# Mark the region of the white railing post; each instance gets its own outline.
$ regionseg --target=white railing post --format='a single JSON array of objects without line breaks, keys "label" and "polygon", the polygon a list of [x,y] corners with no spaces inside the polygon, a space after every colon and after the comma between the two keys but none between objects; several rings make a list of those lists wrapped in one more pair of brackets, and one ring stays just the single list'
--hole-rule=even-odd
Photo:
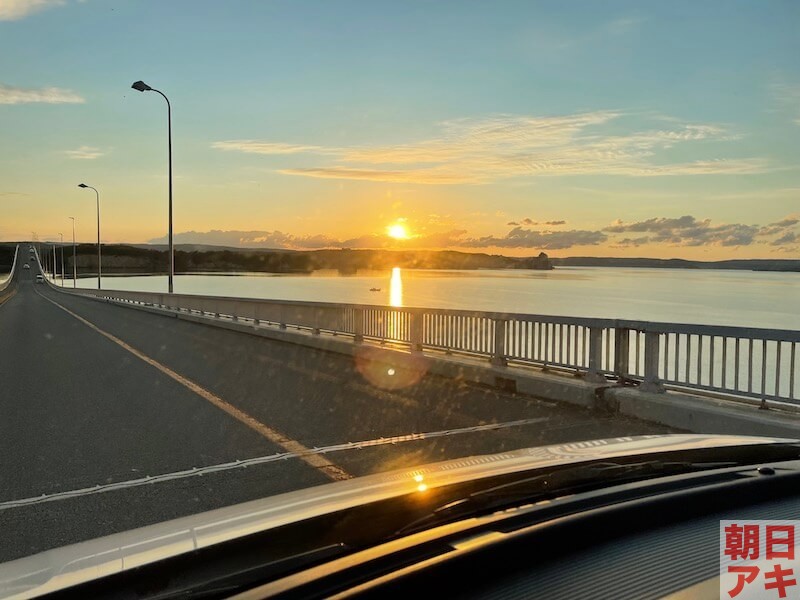
[{"label": "white railing post", "polygon": [[507,325],[507,320],[503,319],[493,319],[494,325],[494,335],[493,354],[491,360],[491,364],[497,366],[506,366],[507,362],[505,353],[505,349]]},{"label": "white railing post", "polygon": [[321,325],[324,320],[321,309],[314,309],[312,313],[313,317],[312,316],[311,323],[312,335],[321,335]]},{"label": "white railing post", "polygon": [[660,333],[652,331],[645,331],[644,362],[644,379],[640,387],[642,391],[662,393],[666,391],[658,377],[659,359],[659,343]]},{"label": "white railing post", "polygon": [[410,334],[411,352],[422,352],[423,345],[424,323],[424,313],[420,312],[414,311],[410,313]]},{"label": "white railing post", "polygon": [[364,310],[357,307],[353,309],[353,325],[354,341],[358,343],[363,342],[364,336],[363,337],[364,325]]},{"label": "white railing post", "polygon": [[617,327],[615,330],[615,348],[614,373],[619,381],[623,380],[629,373],[629,364],[630,352],[629,348],[630,330],[626,328]]},{"label": "white railing post", "polygon": [[601,372],[602,352],[602,328],[598,327],[589,327],[589,343],[588,370],[584,379],[589,382],[604,383],[606,380]]}]

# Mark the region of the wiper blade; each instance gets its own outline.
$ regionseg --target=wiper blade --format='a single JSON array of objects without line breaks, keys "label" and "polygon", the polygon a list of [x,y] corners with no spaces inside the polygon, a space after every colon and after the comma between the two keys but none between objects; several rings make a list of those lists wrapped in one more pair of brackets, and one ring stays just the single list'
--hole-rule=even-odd
[{"label": "wiper blade", "polygon": [[601,462],[550,471],[477,491],[459,499],[440,506],[426,516],[407,525],[396,533],[403,535],[438,524],[488,513],[512,506],[539,501],[549,498],[568,495],[577,492],[629,481],[643,480],[656,476],[666,476],[704,470],[740,466],[738,461],[697,462],[652,460],[637,463]]},{"label": "wiper blade", "polygon": [[193,580],[176,582],[161,593],[149,597],[155,600],[163,600],[177,598],[209,599],[216,598],[226,598],[235,593],[252,588],[260,584],[321,563],[352,553],[354,549],[344,544],[333,544],[294,555],[286,558],[238,568],[219,569],[212,565],[198,573]]},{"label": "wiper blade", "polygon": [[668,461],[657,460],[632,463],[600,462],[542,474],[478,491],[470,495],[466,500],[481,508],[492,508],[494,504],[503,503],[507,500],[525,499],[530,497],[564,493],[578,486],[600,482],[604,484],[615,483],[632,478],[639,479],[657,475],[662,476],[711,469],[737,466],[739,462],[731,461],[699,462]]}]

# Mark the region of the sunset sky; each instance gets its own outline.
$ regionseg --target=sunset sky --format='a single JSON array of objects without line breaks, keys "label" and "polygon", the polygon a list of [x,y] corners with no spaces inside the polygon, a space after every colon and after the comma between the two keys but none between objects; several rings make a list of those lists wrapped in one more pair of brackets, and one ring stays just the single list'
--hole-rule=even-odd
[{"label": "sunset sky", "polygon": [[0,0],[0,240],[71,237],[70,215],[77,217],[79,241],[95,240],[94,193],[77,187],[81,181],[100,189],[104,243],[164,241],[167,227],[166,106],[161,96],[129,89],[139,78],[168,95],[173,106],[176,242],[305,249],[325,247],[447,248],[514,255],[679,257],[706,260],[728,258],[800,258],[800,3],[792,1],[660,2],[402,1]]}]

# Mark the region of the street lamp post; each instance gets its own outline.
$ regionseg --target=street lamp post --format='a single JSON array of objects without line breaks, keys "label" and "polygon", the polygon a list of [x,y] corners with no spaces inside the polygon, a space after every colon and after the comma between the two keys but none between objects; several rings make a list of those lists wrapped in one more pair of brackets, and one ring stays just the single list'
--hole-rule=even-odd
[{"label": "street lamp post", "polygon": [[61,258],[61,269],[62,289],[64,286],[64,279],[65,275],[64,262],[64,251],[63,234],[59,233],[60,238]]},{"label": "street lamp post", "polygon": [[132,88],[140,92],[153,91],[161,95],[166,100],[168,111],[168,165],[169,187],[168,228],[168,245],[169,261],[168,292],[173,294],[174,270],[173,222],[173,193],[172,160],[171,125],[171,105],[166,95],[161,91],[151,87],[142,81],[137,81],[132,84]]},{"label": "street lamp post", "polygon": [[76,288],[77,273],[76,264],[76,251],[75,228],[75,217],[70,216],[69,218],[72,220],[73,244],[73,288]]},{"label": "street lamp post", "polygon": [[98,290],[101,289],[101,254],[100,231],[100,218],[99,197],[99,193],[96,188],[87,185],[82,183],[77,186],[83,188],[88,188],[94,190],[96,194],[97,216],[97,238],[98,260]]}]

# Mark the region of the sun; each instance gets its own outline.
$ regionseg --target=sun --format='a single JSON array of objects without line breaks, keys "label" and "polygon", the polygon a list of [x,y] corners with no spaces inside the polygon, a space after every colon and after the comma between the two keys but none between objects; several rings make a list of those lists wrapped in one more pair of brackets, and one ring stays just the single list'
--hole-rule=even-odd
[{"label": "sun", "polygon": [[398,223],[387,226],[386,230],[389,237],[400,240],[404,239],[408,239],[409,236],[406,228],[403,224]]}]

